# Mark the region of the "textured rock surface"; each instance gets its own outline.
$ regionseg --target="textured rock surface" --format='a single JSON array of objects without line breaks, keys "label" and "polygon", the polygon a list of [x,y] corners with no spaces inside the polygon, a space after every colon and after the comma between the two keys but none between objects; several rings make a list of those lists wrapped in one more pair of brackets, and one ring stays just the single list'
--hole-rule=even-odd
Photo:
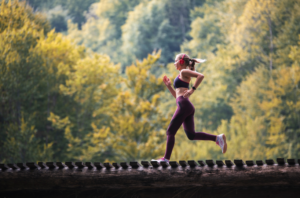
[{"label": "textured rock surface", "polygon": [[[52,190],[58,188],[76,189],[79,188],[89,190],[103,188],[114,188],[118,189],[135,188],[191,188],[189,187],[211,188],[215,187],[222,188],[228,188],[232,187],[236,188],[251,187],[277,186],[286,187],[300,187],[300,169],[299,164],[291,165],[285,163],[281,165],[275,164],[269,165],[265,164],[261,166],[256,165],[250,166],[245,165],[237,166],[228,166],[224,165],[220,166],[215,165],[211,166],[198,166],[192,167],[188,165],[184,166],[171,167],[170,165],[165,168],[161,166],[157,167],[149,166],[148,167],[140,166],[137,168],[128,167],[128,168],[109,166],[98,169],[95,167],[91,169],[87,167],[81,168],[69,168],[69,167],[49,169],[50,168],[28,169],[9,169],[0,171],[0,192],[23,190]],[[31,164],[33,168],[36,167]],[[51,163],[45,163],[51,165]]]}]

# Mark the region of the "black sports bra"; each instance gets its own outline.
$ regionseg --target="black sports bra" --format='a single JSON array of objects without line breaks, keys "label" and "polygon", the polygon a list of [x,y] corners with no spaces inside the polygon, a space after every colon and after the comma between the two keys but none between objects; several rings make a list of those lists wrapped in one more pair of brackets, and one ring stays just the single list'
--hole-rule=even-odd
[{"label": "black sports bra", "polygon": [[180,87],[189,88],[189,83],[184,81],[178,77],[181,75],[178,75],[175,79],[173,85],[175,89]]}]

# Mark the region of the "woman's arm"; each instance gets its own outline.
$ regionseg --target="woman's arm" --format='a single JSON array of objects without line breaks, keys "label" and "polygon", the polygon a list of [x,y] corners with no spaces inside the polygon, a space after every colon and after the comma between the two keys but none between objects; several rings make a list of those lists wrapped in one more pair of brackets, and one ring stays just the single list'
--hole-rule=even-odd
[{"label": "woman's arm", "polygon": [[170,92],[174,97],[175,99],[176,97],[176,93],[174,89],[172,88],[171,83],[169,78],[166,77],[168,76],[164,76],[163,79],[163,81],[169,90]]},{"label": "woman's arm", "polygon": [[198,72],[187,69],[185,69],[181,70],[181,72],[182,76],[191,77],[195,77],[196,79],[194,86],[196,88],[198,87],[204,78],[204,75]]},{"label": "woman's arm", "polygon": [[171,85],[169,86],[167,86],[167,87],[172,95],[174,96],[175,99],[176,97],[176,93],[174,89],[173,89]]},{"label": "woman's arm", "polygon": [[[181,70],[181,74],[182,76],[191,77],[196,77],[196,80],[194,86],[196,88],[198,87],[204,78],[204,75],[200,73],[190,70],[186,69],[182,69],[184,70]],[[184,93],[183,97],[187,98],[188,97],[192,94],[193,94],[194,90],[195,89],[189,89],[191,90],[186,90]]]}]

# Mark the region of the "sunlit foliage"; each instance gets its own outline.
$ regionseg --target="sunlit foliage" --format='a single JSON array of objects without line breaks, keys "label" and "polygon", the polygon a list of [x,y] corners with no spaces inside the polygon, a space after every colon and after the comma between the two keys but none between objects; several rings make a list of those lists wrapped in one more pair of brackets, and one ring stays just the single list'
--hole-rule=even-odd
[{"label": "sunlit foliage", "polygon": [[[204,58],[208,61],[196,66],[196,70],[205,76],[202,83],[190,98],[195,107],[195,130],[215,134],[227,134],[228,150],[224,156],[219,147],[212,141],[189,141],[181,128],[177,134],[172,160],[207,159],[261,159],[281,157],[290,158],[299,158],[300,148],[300,36],[300,3],[296,0],[191,0],[184,1],[174,0],[127,0],[123,1],[111,0],[42,1],[30,0],[26,2],[2,0],[0,7],[0,162],[53,161],[122,161],[147,160],[163,156],[166,144],[166,130],[176,107],[175,100],[162,82],[162,76],[166,75],[173,81],[178,72],[172,63],[177,52],[185,52],[192,57]],[[44,15],[35,11],[43,11]]]}]

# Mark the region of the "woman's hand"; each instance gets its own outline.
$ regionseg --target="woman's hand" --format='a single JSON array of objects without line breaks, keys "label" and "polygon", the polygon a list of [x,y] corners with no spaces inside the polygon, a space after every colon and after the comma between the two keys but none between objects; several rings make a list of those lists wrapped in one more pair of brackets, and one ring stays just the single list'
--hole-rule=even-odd
[{"label": "woman's hand", "polygon": [[192,89],[184,91],[183,97],[186,98],[188,98],[192,93],[193,95],[194,90]]},{"label": "woman's hand", "polygon": [[163,79],[163,81],[167,87],[171,86],[171,82],[169,78],[166,76],[164,76]]}]

